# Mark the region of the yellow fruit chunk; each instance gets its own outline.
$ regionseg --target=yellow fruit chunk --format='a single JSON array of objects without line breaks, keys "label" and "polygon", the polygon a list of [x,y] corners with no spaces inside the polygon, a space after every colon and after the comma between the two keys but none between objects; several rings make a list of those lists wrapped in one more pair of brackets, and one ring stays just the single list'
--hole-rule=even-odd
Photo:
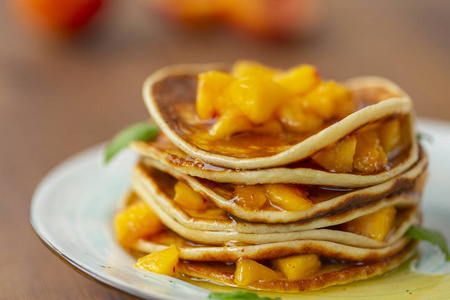
[{"label": "yellow fruit chunk", "polygon": [[379,134],[381,145],[386,153],[388,153],[400,146],[402,142],[402,135],[400,122],[398,119],[394,119],[381,124],[379,130]]},{"label": "yellow fruit chunk", "polygon": [[306,190],[300,188],[295,186],[283,184],[271,184],[266,186],[266,193],[269,197],[271,204],[272,204],[285,210],[292,211],[301,211],[309,208],[313,206],[312,201],[307,198],[307,194]]},{"label": "yellow fruit chunk", "polygon": [[250,131],[253,127],[252,123],[248,119],[240,110],[236,108],[232,108],[225,112],[219,118],[209,131],[209,133],[213,139],[218,139],[227,138],[231,136],[232,134],[245,131]]},{"label": "yellow fruit chunk", "polygon": [[334,117],[342,118],[353,112],[353,100],[352,93],[342,86],[332,81],[330,81],[321,83],[309,93],[305,97],[303,103],[305,109],[309,112],[311,112],[325,119],[330,119]]},{"label": "yellow fruit chunk", "polygon": [[270,134],[281,133],[283,130],[283,128],[280,122],[274,119],[272,119],[258,126],[255,126],[252,131],[256,133],[260,133],[264,134],[265,133]]},{"label": "yellow fruit chunk", "polygon": [[396,211],[395,207],[389,206],[364,216],[362,216],[348,222],[339,225],[339,229],[347,231],[366,236],[379,241],[384,241],[385,239],[393,229],[395,221]]},{"label": "yellow fruit chunk", "polygon": [[353,93],[349,89],[344,86],[340,84],[334,83],[334,89],[333,93],[335,101],[335,111],[333,115],[335,117],[342,119],[346,117],[351,114],[357,110],[356,104],[353,99]]},{"label": "yellow fruit chunk", "polygon": [[280,84],[292,94],[303,94],[309,91],[321,82],[321,79],[315,67],[308,65],[302,65],[292,68],[285,72],[279,74],[274,77],[274,80]]},{"label": "yellow fruit chunk", "polygon": [[176,273],[176,266],[178,262],[179,256],[179,252],[177,248],[173,245],[164,250],[156,252],[151,253],[141,258],[136,262],[135,267],[144,270],[156,273],[170,276],[174,276]]},{"label": "yellow fruit chunk", "polygon": [[261,124],[271,119],[276,109],[281,105],[288,95],[288,92],[283,87],[272,81],[261,77],[248,77],[246,78],[238,79],[231,84],[229,88],[229,93],[233,102],[253,124]]},{"label": "yellow fruit chunk", "polygon": [[173,244],[173,245],[182,247],[186,244],[186,240],[177,234],[171,231],[162,231],[162,232],[153,236],[148,240],[150,241],[159,244],[168,246]]},{"label": "yellow fruit chunk", "polygon": [[334,145],[326,148],[322,150],[311,158],[314,160],[314,161],[326,169],[333,172],[343,173],[347,173],[352,171],[353,167],[353,161],[357,143],[356,137],[353,134],[352,136],[345,138]]},{"label": "yellow fruit chunk", "polygon": [[362,173],[371,174],[385,170],[387,163],[387,157],[381,145],[378,133],[375,129],[371,129],[357,134],[356,137],[357,142],[356,147],[353,166],[355,170]]},{"label": "yellow fruit chunk", "polygon": [[175,185],[174,189],[175,191],[175,195],[173,199],[177,204],[184,208],[199,210],[206,209],[207,205],[207,201],[202,196],[202,195],[196,192],[190,187],[184,183],[179,180]]},{"label": "yellow fruit chunk", "polygon": [[114,224],[115,234],[118,241],[124,248],[131,248],[136,243],[138,239],[158,233],[163,229],[163,225],[157,215],[152,211],[148,205],[143,202],[137,202],[123,210],[119,212],[115,215]]},{"label": "yellow fruit chunk", "polygon": [[280,108],[278,112],[278,116],[283,125],[287,130],[300,133],[308,132],[314,130],[318,129],[323,123],[323,119],[311,113],[308,113],[304,110],[300,101],[290,101],[284,105]]},{"label": "yellow fruit chunk", "polygon": [[196,105],[197,114],[201,120],[206,120],[215,117],[217,114],[226,110],[228,106],[232,105],[227,96],[226,90],[234,78],[228,74],[221,72],[211,71],[209,72],[198,74],[198,81]]},{"label": "yellow fruit chunk", "polygon": [[229,216],[227,212],[217,207],[211,207],[205,211],[204,216],[205,218],[216,219],[229,219]]},{"label": "yellow fruit chunk", "polygon": [[264,78],[272,80],[273,76],[281,71],[268,67],[256,62],[243,60],[238,60],[233,66],[231,71],[231,75],[237,78],[251,77],[255,77]]},{"label": "yellow fruit chunk", "polygon": [[292,280],[296,280],[303,279],[311,277],[320,270],[321,262],[318,255],[314,254],[303,254],[299,255],[295,255],[283,258],[280,258],[272,260],[273,267],[277,270],[281,271],[285,275],[287,279]]},{"label": "yellow fruit chunk", "polygon": [[192,217],[198,218],[215,219],[229,219],[229,216],[227,212],[217,207],[213,207],[211,206],[204,210],[200,210],[190,209],[186,208],[185,211]]},{"label": "yellow fruit chunk", "polygon": [[255,261],[248,259],[244,258],[240,258],[236,264],[236,269],[234,275],[234,280],[236,284],[241,285],[246,285],[260,281],[264,280],[267,281],[275,280],[279,278],[278,274],[274,271],[267,267]]},{"label": "yellow fruit chunk", "polygon": [[234,193],[233,202],[245,208],[253,209],[254,210],[258,209],[264,205],[267,200],[267,197],[265,193],[265,187],[262,185],[241,185],[235,187]]}]

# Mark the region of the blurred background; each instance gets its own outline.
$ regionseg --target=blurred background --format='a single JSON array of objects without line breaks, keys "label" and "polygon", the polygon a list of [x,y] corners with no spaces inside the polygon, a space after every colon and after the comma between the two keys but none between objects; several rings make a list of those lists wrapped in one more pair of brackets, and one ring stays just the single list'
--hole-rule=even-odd
[{"label": "blurred background", "polygon": [[2,0],[0,4],[0,134],[2,140],[0,150],[0,299],[134,299],[82,277],[65,266],[39,242],[28,221],[30,200],[39,180],[57,163],[83,149],[105,141],[126,125],[147,118],[148,114],[141,99],[141,86],[146,76],[163,66],[181,63],[230,62],[241,58],[256,60],[271,66],[285,68],[302,63],[315,64],[323,77],[341,80],[360,75],[377,75],[389,78],[406,90],[413,98],[418,116],[450,121],[450,16],[450,1],[442,0],[363,1],[245,0],[127,0]]}]

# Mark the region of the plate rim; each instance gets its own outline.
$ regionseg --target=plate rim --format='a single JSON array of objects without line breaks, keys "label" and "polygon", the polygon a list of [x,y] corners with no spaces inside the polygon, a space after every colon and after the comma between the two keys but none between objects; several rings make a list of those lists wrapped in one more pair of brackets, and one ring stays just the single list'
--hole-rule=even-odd
[{"label": "plate rim", "polygon": [[[76,261],[77,259],[65,254],[48,239],[42,231],[37,223],[37,207],[40,203],[43,192],[47,187],[49,182],[59,173],[67,171],[69,166],[75,162],[86,157],[93,156],[105,149],[106,141],[87,148],[65,159],[52,168],[39,182],[33,194],[31,201],[29,219],[30,224],[38,238],[44,245],[52,253],[65,264],[78,273],[95,282],[99,283],[105,287],[124,293],[144,299],[155,300],[179,300],[179,298],[155,292],[151,290],[143,290],[128,284],[119,279],[112,279],[115,277],[103,276],[94,270],[87,267]],[[183,284],[191,284],[184,281]],[[195,287],[201,289],[206,290],[200,287]]]}]

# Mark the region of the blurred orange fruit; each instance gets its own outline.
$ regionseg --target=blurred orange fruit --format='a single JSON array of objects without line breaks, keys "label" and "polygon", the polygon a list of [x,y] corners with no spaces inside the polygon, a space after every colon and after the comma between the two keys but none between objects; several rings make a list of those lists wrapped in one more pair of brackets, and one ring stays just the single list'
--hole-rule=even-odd
[{"label": "blurred orange fruit", "polygon": [[26,19],[28,21],[33,25],[39,25],[57,32],[64,33],[68,33],[75,32],[86,26],[86,25],[102,6],[103,0],[21,0],[16,2],[16,6]]},{"label": "blurred orange fruit", "polygon": [[282,1],[276,0],[247,0],[243,1],[235,0],[231,1],[223,0],[221,2],[223,14],[226,22],[238,31],[242,31],[255,36],[278,39],[288,39],[300,34],[303,34],[311,30],[315,26],[318,5],[315,1],[301,0],[286,0]]},{"label": "blurred orange fruit", "polygon": [[318,19],[319,1],[299,0],[195,0],[147,0],[160,12],[186,24],[191,25],[208,24],[216,21],[223,22],[238,31],[250,34],[257,37],[281,39],[289,38],[309,32],[315,27]]}]

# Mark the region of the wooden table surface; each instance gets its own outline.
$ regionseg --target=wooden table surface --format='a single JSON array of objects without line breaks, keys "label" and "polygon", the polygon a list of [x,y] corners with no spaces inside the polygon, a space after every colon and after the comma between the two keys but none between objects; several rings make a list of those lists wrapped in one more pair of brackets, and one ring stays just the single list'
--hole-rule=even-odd
[{"label": "wooden table surface", "polygon": [[414,0],[394,1],[325,1],[321,26],[313,37],[300,42],[283,45],[270,44],[235,36],[219,29],[202,32],[187,31],[174,26],[161,25],[161,19],[155,17],[143,6],[144,2],[111,0],[107,4],[92,30],[82,37],[69,42],[59,42],[36,35],[22,26],[6,7],[6,0],[0,3],[0,162],[0,299],[130,299],[134,298],[85,278],[64,264],[41,243],[29,224],[30,203],[34,190],[43,176],[62,160],[86,148],[104,141],[126,125],[148,117],[141,98],[141,84],[146,76],[162,66],[186,62],[231,62],[239,58],[252,58],[274,66],[285,67],[304,62],[316,65],[325,77],[339,79],[362,75],[380,75],[392,79],[409,92],[414,101],[418,116],[450,120],[450,17],[450,1],[418,1]]}]

